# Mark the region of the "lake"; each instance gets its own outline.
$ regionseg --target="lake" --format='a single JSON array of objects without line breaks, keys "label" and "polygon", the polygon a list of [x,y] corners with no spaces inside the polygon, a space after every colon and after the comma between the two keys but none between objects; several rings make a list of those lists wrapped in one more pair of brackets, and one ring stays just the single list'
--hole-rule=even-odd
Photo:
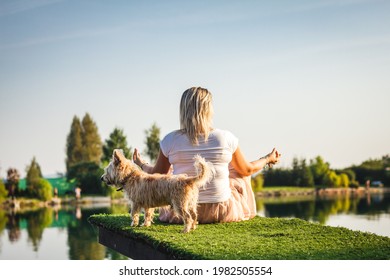
[{"label": "lake", "polygon": [[[88,223],[87,219],[91,215],[97,213],[126,213],[128,207],[124,204],[100,203],[96,204],[82,205],[78,207],[68,205],[55,208],[51,207],[35,209],[23,209],[13,212],[0,209],[0,259],[7,260],[79,260],[128,259],[126,257],[97,243],[97,229]],[[295,217],[309,221],[332,226],[342,226],[355,230],[366,231],[385,236],[390,236],[390,193],[378,193],[361,196],[346,196],[319,198],[315,196],[264,198],[257,198],[258,215],[265,217],[284,217],[291,218]]]}]

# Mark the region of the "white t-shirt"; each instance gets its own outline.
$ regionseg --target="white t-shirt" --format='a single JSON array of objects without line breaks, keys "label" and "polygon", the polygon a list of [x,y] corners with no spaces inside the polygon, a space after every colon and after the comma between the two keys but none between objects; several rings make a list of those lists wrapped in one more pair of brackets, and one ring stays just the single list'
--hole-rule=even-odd
[{"label": "white t-shirt", "polygon": [[231,194],[229,183],[229,171],[228,166],[232,159],[232,155],[236,150],[238,146],[238,140],[231,132],[219,129],[215,129],[210,133],[207,143],[203,136],[198,139],[200,145],[193,145],[185,134],[180,131],[174,131],[165,136],[160,143],[160,147],[162,152],[173,166],[173,174],[186,174],[190,176],[196,175],[196,171],[193,165],[194,163],[193,157],[198,153],[208,161],[212,162],[215,169],[215,175],[212,181],[204,188],[200,188],[198,203],[211,203],[222,202],[228,200]]}]

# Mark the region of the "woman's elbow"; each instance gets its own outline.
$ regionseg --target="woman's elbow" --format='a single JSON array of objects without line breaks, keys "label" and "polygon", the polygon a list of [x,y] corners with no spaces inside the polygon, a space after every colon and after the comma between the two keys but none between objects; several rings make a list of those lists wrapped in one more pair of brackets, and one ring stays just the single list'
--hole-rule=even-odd
[{"label": "woman's elbow", "polygon": [[252,168],[248,167],[249,168],[240,169],[242,170],[237,170],[238,173],[242,176],[249,176],[253,174],[254,172],[254,170]]}]

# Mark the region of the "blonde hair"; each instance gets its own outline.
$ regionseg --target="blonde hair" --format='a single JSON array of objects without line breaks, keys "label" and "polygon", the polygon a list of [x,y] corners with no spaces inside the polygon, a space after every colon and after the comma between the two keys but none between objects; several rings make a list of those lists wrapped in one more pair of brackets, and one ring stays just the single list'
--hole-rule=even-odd
[{"label": "blonde hair", "polygon": [[206,142],[212,129],[212,116],[213,114],[212,97],[211,93],[207,89],[199,87],[193,87],[186,90],[182,95],[180,106],[180,125],[181,131],[187,135],[192,143],[196,145],[198,144],[198,138],[200,135],[204,135]]}]

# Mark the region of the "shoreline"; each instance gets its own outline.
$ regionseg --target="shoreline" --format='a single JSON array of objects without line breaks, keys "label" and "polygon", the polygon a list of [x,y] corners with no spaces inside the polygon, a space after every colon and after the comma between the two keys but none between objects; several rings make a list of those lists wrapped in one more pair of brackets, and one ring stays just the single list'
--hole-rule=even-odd
[{"label": "shoreline", "polygon": [[255,197],[277,197],[300,196],[318,196],[322,197],[329,196],[357,195],[358,196],[362,195],[371,194],[385,193],[390,192],[390,188],[373,188],[367,189],[362,187],[356,188],[314,188],[310,189],[306,188],[302,188],[302,190],[296,187],[290,187],[293,189],[288,191],[288,187],[282,188],[281,189],[270,187],[269,189],[265,188],[261,191],[255,192]]},{"label": "shoreline", "polygon": [[[290,187],[270,187],[254,193],[256,198],[294,197],[303,196],[309,197],[313,196],[324,197],[343,196],[347,195],[362,196],[369,194],[377,194],[388,193],[390,192],[390,188],[385,187],[381,188],[374,188],[366,189],[362,187],[358,188],[303,188],[293,187],[289,190]],[[79,199],[71,197],[66,197],[54,198],[50,201],[41,201],[34,199],[25,198],[7,199],[0,204],[0,209],[9,210],[14,210],[30,208],[35,209],[33,208],[51,207],[55,208],[63,206],[76,206],[74,207],[93,205],[103,205],[107,206],[113,204],[120,204],[122,203],[127,204],[128,202],[126,198],[112,199],[108,196],[86,196]]]},{"label": "shoreline", "polygon": [[36,199],[22,198],[17,198],[13,200],[12,199],[8,199],[0,203],[0,209],[13,211],[21,209],[25,210],[49,207],[54,208],[60,208],[63,206],[86,207],[91,206],[109,206],[112,204],[117,204],[128,203],[126,199],[112,199],[107,196],[86,196],[79,199],[66,197],[60,198],[54,198],[49,201],[40,201]]}]

